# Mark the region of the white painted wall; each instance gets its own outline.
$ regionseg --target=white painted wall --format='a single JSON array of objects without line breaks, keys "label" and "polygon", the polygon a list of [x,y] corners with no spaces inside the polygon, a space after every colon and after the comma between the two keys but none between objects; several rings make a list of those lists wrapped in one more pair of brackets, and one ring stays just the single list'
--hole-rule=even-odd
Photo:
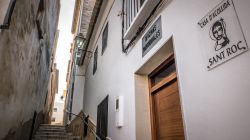
[{"label": "white painted wall", "polygon": [[[85,76],[84,76],[82,67],[80,67],[76,66],[76,74],[74,75],[75,77],[74,87],[73,100],[72,109],[72,113],[77,114],[81,113],[80,112],[83,108],[83,100],[84,90],[84,86]],[[73,116],[72,114],[72,121],[75,117],[74,114]]]},{"label": "white painted wall", "polygon": [[[135,89],[136,82],[135,73],[172,37],[174,50],[177,63],[179,84],[185,126],[186,136],[188,140],[250,140],[250,101],[250,77],[249,73],[250,69],[250,65],[249,61],[250,55],[249,51],[233,59],[210,71],[207,71],[204,63],[204,59],[202,55],[202,47],[198,39],[200,34],[198,23],[199,20],[218,4],[222,0],[192,0],[188,1],[174,0],[161,12],[163,34],[162,38],[146,56],[142,59],[141,44],[141,39],[137,42],[133,48],[127,55],[122,53],[121,48],[121,18],[117,16],[122,7],[122,1],[116,0],[107,19],[109,22],[109,29],[108,46],[102,56],[101,53],[101,35],[94,35],[98,37],[97,45],[92,41],[89,46],[93,48],[99,45],[98,63],[98,67],[95,75],[92,74],[93,66],[93,59],[90,61],[86,75],[85,89],[84,112],[89,115],[95,122],[97,117],[97,106],[108,93],[109,95],[109,104],[108,135],[114,140],[132,140],[136,139],[136,123],[136,116]],[[236,10],[238,14],[240,22],[242,26],[247,43],[250,44],[250,26],[249,11],[250,0],[234,0]],[[125,104],[124,113],[124,125],[121,129],[115,128],[115,98],[119,95],[123,95]],[[151,132],[149,128],[144,132]]]},{"label": "white painted wall", "polygon": [[51,122],[51,124],[61,124],[62,126],[63,120],[63,115],[64,111],[63,113],[64,106],[64,102],[55,102],[54,104],[54,108],[58,108],[57,109],[56,113],[55,111],[53,111],[52,118],[55,118],[55,122]]}]

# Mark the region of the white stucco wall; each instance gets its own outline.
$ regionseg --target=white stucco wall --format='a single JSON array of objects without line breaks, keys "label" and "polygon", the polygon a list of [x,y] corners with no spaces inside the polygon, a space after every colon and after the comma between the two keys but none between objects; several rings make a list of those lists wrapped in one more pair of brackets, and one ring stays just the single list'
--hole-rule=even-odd
[{"label": "white stucco wall", "polygon": [[[179,86],[183,112],[186,138],[189,140],[250,140],[250,108],[249,95],[250,87],[250,65],[249,61],[250,55],[249,51],[229,61],[210,71],[206,70],[204,59],[202,52],[202,47],[199,41],[200,29],[197,23],[200,19],[222,1],[220,0],[192,0],[188,1],[174,0],[161,12],[163,34],[162,38],[146,56],[142,58],[141,43],[141,38],[127,55],[122,53],[121,48],[121,18],[117,15],[121,9],[122,2],[116,0],[107,19],[109,23],[109,29],[108,46],[102,56],[101,53],[101,36],[95,35],[98,39],[97,43],[91,42],[89,47],[94,47],[99,46],[98,50],[98,67],[95,75],[92,74],[93,66],[93,56],[90,62],[86,74],[84,108],[84,112],[96,121],[97,115],[97,106],[108,93],[109,95],[109,104],[108,135],[114,140],[136,140],[136,116],[135,109],[136,105],[135,100],[135,87],[136,83],[135,74],[151,57],[154,54],[172,37],[177,67]],[[250,20],[248,15],[250,12],[249,8],[250,0],[234,0],[235,7],[247,42],[250,45]],[[124,113],[124,125],[121,129],[115,128],[115,98],[119,95],[123,95],[125,104]]]},{"label": "white stucco wall", "polygon": [[[75,76],[74,89],[73,97],[72,112],[73,113],[78,115],[83,108],[84,86],[85,76],[83,72],[83,68],[78,66],[76,66],[76,74],[73,76]],[[72,121],[75,117],[74,114],[73,116],[72,114]]]},{"label": "white stucco wall", "polygon": [[56,125],[61,124],[62,126],[63,120],[63,115],[64,111],[63,113],[64,106],[64,102],[55,102],[54,104],[54,108],[58,108],[57,109],[56,113],[55,111],[53,111],[52,118],[55,118],[55,122],[51,122],[51,124],[58,124]]}]

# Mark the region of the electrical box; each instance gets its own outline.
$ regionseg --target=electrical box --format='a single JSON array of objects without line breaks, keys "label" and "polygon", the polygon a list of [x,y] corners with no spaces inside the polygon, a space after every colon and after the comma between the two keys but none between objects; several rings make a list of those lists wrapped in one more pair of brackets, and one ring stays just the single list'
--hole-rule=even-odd
[{"label": "electrical box", "polygon": [[123,96],[118,96],[116,99],[115,104],[116,118],[116,127],[121,128],[123,126],[124,120],[123,121],[124,117],[123,119],[124,113],[123,115],[124,109]]}]

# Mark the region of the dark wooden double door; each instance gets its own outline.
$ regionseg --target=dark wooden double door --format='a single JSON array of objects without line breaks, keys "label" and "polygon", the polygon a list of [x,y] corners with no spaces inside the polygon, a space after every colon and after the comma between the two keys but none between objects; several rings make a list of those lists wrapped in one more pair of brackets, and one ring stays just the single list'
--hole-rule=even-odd
[{"label": "dark wooden double door", "polygon": [[[107,95],[99,105],[98,104],[97,111],[97,128],[96,132],[98,136],[101,140],[106,140],[107,135],[108,131],[108,97]],[[98,140],[97,138],[96,140]]]},{"label": "dark wooden double door", "polygon": [[164,66],[162,66],[155,71],[150,77],[151,89],[150,87],[151,95],[152,110],[153,128],[153,139],[156,140],[185,140],[184,133],[182,115],[180,100],[178,86],[177,77],[175,67],[174,59],[172,57],[172,59],[164,63]]}]

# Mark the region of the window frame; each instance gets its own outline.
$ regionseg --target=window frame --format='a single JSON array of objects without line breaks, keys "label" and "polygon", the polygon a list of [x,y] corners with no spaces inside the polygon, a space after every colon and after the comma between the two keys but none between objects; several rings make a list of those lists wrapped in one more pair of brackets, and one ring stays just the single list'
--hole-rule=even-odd
[{"label": "window frame", "polygon": [[109,23],[107,22],[104,28],[102,35],[102,50],[101,54],[103,55],[108,45],[108,37],[109,27]]},{"label": "window frame", "polygon": [[53,112],[57,112],[57,108],[53,108]]},{"label": "window frame", "polygon": [[102,102],[98,104],[97,109],[97,118],[96,129],[96,133],[102,140],[106,138],[108,134],[108,118],[109,114],[108,116],[109,106],[109,95],[108,95],[101,101]]},{"label": "window frame", "polygon": [[141,9],[146,0],[125,0],[125,5],[123,6],[127,7],[125,9],[126,16],[125,21],[126,19],[126,25],[125,30],[127,31],[133,22],[133,19],[134,21],[136,17],[139,13],[139,12]]},{"label": "window frame", "polygon": [[53,116],[51,119],[51,122],[55,122],[56,120],[55,116],[54,118]]},{"label": "window frame", "polygon": [[93,75],[96,73],[97,69],[98,65],[97,67],[98,63],[98,46],[97,46],[94,52],[94,56],[93,59],[94,57],[93,62]]}]

